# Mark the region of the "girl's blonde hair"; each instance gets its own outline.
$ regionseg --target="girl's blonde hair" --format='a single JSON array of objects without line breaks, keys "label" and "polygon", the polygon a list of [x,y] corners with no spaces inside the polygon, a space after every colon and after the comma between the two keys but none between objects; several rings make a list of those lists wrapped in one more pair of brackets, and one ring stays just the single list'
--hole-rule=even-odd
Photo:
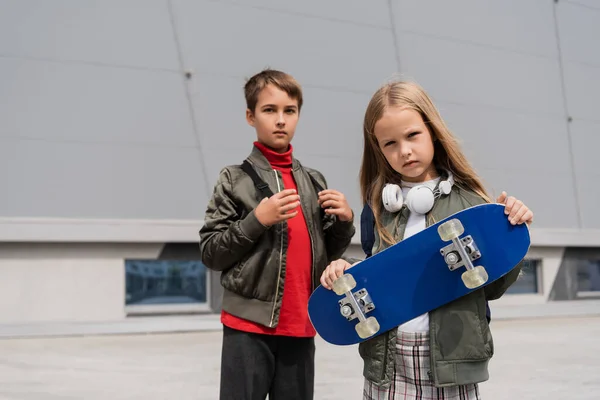
[{"label": "girl's blonde hair", "polygon": [[474,192],[490,203],[490,199],[482,182],[463,154],[456,139],[443,120],[430,98],[423,89],[416,83],[404,81],[395,81],[382,86],[373,96],[369,103],[365,113],[363,129],[364,139],[364,146],[360,176],[360,184],[363,203],[368,203],[373,210],[376,223],[376,228],[380,238],[380,246],[385,242],[391,246],[395,241],[391,234],[386,230],[381,222],[382,201],[381,197],[383,188],[387,183],[400,183],[401,176],[388,163],[379,146],[374,133],[375,123],[381,119],[387,108],[392,107],[401,107],[418,112],[431,133],[434,144],[434,154],[433,163],[437,168],[451,171],[454,176],[455,185]]}]

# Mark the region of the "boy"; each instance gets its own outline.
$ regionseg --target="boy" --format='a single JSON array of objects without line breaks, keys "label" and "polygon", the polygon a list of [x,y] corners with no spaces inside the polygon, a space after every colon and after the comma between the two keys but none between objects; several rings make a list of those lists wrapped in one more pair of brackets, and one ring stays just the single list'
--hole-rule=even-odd
[{"label": "boy", "polygon": [[[257,139],[251,153],[246,160],[251,168],[245,170],[240,166],[228,166],[222,170],[207,208],[204,225],[200,231],[200,244],[202,260],[207,267],[222,272],[221,282],[224,288],[222,320],[223,328],[220,398],[224,400],[264,400],[268,394],[270,400],[313,399],[314,379],[314,331],[307,314],[308,299],[328,263],[342,255],[354,234],[353,213],[342,193],[326,188],[325,178],[318,171],[303,167],[293,156],[291,143],[302,106],[302,89],[294,78],[277,70],[264,70],[249,79],[244,88],[247,105],[246,115],[247,123],[256,129]],[[262,180],[269,187],[260,186]]]}]

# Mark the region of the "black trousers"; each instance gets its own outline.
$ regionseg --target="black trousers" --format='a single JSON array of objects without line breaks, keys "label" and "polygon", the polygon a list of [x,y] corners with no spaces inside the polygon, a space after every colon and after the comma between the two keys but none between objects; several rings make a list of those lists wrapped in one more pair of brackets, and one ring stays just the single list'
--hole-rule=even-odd
[{"label": "black trousers", "polygon": [[314,389],[314,359],[315,349],[314,338],[300,338],[259,334],[240,331],[224,326],[223,331],[223,341],[221,367],[220,400],[265,400],[268,394],[270,400],[312,400]]}]

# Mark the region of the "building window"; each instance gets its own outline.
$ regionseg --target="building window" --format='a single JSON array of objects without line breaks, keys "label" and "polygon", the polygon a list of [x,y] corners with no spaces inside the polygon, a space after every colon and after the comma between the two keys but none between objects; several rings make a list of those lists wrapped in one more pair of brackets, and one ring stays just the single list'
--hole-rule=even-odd
[{"label": "building window", "polygon": [[600,261],[596,260],[582,260],[577,263],[577,273],[578,291],[580,295],[584,295],[588,293],[595,296],[599,295],[600,287]]},{"label": "building window", "polygon": [[126,305],[153,305],[176,304],[207,303],[207,290],[206,267],[198,260],[125,260],[126,278]]},{"label": "building window", "polygon": [[513,285],[510,286],[506,293],[509,294],[515,294],[538,293],[538,273],[541,262],[540,260],[525,259],[523,261],[522,274]]}]

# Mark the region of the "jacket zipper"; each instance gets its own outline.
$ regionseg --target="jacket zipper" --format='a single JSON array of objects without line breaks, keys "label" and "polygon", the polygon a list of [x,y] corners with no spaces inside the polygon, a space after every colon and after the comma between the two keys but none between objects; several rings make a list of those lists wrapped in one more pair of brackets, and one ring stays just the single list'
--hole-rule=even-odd
[{"label": "jacket zipper", "polygon": [[[315,265],[316,266],[315,252],[313,244],[313,237],[310,226],[308,220],[306,220],[309,236],[311,247],[311,253],[312,253],[311,257],[312,261],[311,270],[311,292],[315,290],[316,274],[315,275],[316,271]],[[307,215],[306,213],[303,214]],[[302,206],[301,207],[304,209]]]},{"label": "jacket zipper", "polygon": [[[432,324],[430,319],[429,327],[430,345],[430,369],[427,373],[428,377],[431,382],[435,384],[437,378],[437,374],[435,372],[435,363],[434,350],[431,344],[434,338],[435,323]],[[432,208],[426,216],[426,228],[427,228],[436,223],[435,218],[432,216],[437,207],[438,202],[435,202]]]},{"label": "jacket zipper", "polygon": [[[279,287],[281,276],[282,263],[283,249],[283,239],[284,231],[280,225],[279,227],[281,231],[280,244],[279,265],[278,276],[276,285],[276,289],[275,296],[273,302],[273,306],[271,318],[269,325],[271,327],[273,327],[274,316],[277,302]],[[273,170],[275,177],[278,192],[282,191],[281,190],[279,179],[279,176],[276,170]]]}]

